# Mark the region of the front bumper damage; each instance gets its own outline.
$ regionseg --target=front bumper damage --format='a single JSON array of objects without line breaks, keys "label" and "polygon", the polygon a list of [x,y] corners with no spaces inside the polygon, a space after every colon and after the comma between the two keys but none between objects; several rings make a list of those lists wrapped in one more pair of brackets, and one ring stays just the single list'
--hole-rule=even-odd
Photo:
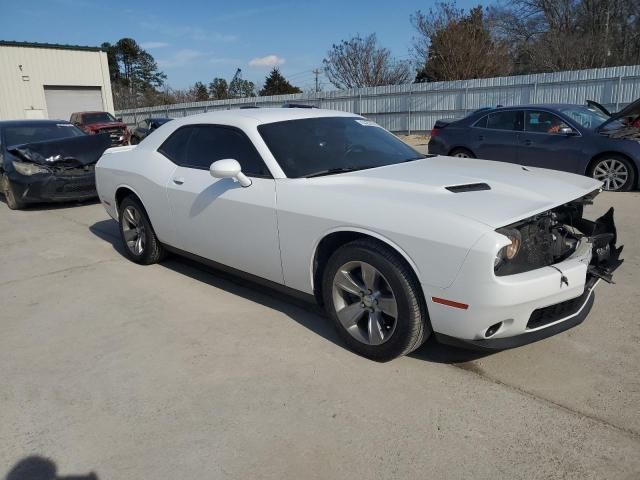
[{"label": "front bumper damage", "polygon": [[20,173],[14,169],[6,174],[11,183],[14,194],[24,203],[46,202],[81,201],[97,197],[95,177],[95,164],[104,151],[110,146],[109,137],[105,135],[68,138],[54,141],[42,142],[16,146],[9,149],[12,158],[8,159],[11,163],[15,160],[22,163],[30,163],[42,166],[46,173],[38,173],[27,175]]},{"label": "front bumper damage", "polygon": [[15,172],[8,175],[9,179],[12,183],[15,194],[25,203],[31,203],[44,201],[49,202],[80,201],[95,198],[97,194],[94,170],[94,166],[90,166],[84,173],[66,174],[59,175],[53,174],[39,174],[28,176],[21,175]]},{"label": "front bumper damage", "polygon": [[[439,342],[463,348],[490,352],[522,346],[552,336],[582,323],[592,308],[595,296],[594,289],[601,280],[613,284],[613,272],[624,262],[620,257],[623,247],[617,245],[617,232],[614,220],[614,212],[611,208],[606,214],[594,221],[579,218],[573,226],[582,233],[575,251],[567,258],[560,262],[530,271],[504,276],[494,276],[493,281],[476,288],[477,292],[468,302],[470,306],[466,312],[458,313],[444,307],[434,305],[429,313],[435,318],[434,333]],[[500,324],[495,333],[487,336],[489,326]],[[462,290],[470,288],[469,284],[462,283]]]}]

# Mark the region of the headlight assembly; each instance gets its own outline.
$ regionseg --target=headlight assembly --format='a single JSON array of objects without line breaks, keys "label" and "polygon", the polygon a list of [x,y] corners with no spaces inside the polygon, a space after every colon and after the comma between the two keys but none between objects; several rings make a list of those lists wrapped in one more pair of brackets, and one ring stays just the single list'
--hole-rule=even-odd
[{"label": "headlight assembly", "polygon": [[15,170],[19,173],[23,175],[29,176],[42,173],[52,173],[47,167],[32,163],[25,162],[13,161],[13,166]]},{"label": "headlight assembly", "polygon": [[522,240],[520,232],[516,229],[499,229],[497,232],[507,237],[511,242],[510,244],[505,246],[498,252],[494,261],[494,267],[498,267],[504,260],[509,261],[514,259],[518,254],[522,244]]}]

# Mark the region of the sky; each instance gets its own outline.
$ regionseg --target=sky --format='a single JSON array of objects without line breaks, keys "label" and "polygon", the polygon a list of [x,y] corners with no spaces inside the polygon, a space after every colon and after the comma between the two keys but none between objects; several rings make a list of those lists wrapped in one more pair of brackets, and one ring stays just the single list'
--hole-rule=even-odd
[{"label": "sky", "polygon": [[[396,58],[409,59],[413,30],[409,17],[419,9],[426,13],[435,1],[377,0],[258,1],[254,0],[231,1],[201,0],[164,1],[160,0],[1,0],[0,40],[7,40],[97,46],[106,41],[113,43],[124,36],[133,38],[154,56],[161,70],[167,74],[167,83],[174,88],[186,88],[198,80],[208,84],[215,76],[231,80],[237,68],[242,68],[242,77],[261,85],[272,67],[277,65],[291,83],[310,91],[314,85],[313,69],[322,67],[322,60],[333,44],[358,34],[376,33],[380,45],[389,49]],[[456,5],[466,9],[488,1],[458,0]],[[324,89],[332,89],[322,74],[319,81]]]}]

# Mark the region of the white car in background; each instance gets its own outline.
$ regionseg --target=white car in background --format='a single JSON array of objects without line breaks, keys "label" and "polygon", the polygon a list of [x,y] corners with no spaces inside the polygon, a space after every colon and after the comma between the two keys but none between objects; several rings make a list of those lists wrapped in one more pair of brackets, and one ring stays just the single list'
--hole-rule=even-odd
[{"label": "white car in background", "polygon": [[138,145],[108,149],[96,165],[97,191],[108,213],[118,221],[127,256],[139,264],[157,263],[168,250],[314,298],[323,304],[346,344],[355,352],[383,362],[415,350],[434,332],[439,341],[493,350],[514,347],[555,334],[582,322],[593,304],[593,288],[600,279],[608,280],[620,262],[612,211],[593,223],[581,215],[601,187],[601,182],[583,176],[489,161],[421,155],[380,126],[358,115],[319,109],[284,108],[233,110],[201,114],[166,123]]}]

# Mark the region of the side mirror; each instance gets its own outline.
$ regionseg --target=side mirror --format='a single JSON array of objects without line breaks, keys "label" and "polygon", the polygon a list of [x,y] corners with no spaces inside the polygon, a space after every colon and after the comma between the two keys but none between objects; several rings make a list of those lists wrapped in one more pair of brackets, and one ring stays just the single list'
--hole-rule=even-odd
[{"label": "side mirror", "polygon": [[234,159],[223,159],[212,163],[209,171],[211,176],[215,178],[233,178],[237,180],[242,187],[247,187],[252,184],[251,180],[244,175],[241,170],[241,167],[238,161]]},{"label": "side mirror", "polygon": [[576,136],[577,134],[577,132],[571,128],[569,127],[561,127],[559,131],[560,134],[568,136]]},{"label": "side mirror", "polygon": [[120,118],[116,118],[117,121],[122,123],[122,121],[123,121],[121,117]]}]

